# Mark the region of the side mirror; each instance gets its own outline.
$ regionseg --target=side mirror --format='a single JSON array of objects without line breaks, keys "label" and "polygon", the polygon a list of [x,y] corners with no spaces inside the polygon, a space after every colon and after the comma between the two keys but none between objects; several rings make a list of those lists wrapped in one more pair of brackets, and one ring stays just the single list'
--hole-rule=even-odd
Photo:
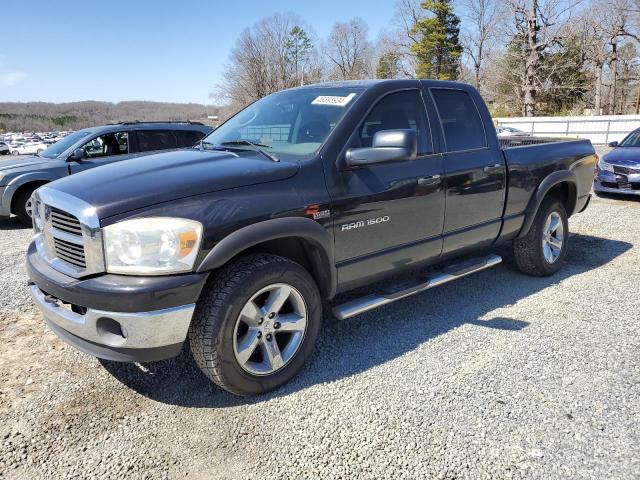
[{"label": "side mirror", "polygon": [[80,161],[84,158],[86,157],[86,151],[82,148],[78,148],[73,151],[73,153],[68,157],[68,161]]},{"label": "side mirror", "polygon": [[400,161],[415,160],[417,153],[417,136],[415,131],[411,130],[384,130],[376,133],[373,138],[372,147],[366,148],[349,149],[346,153],[346,161],[349,166],[364,166],[372,164],[388,163]]},{"label": "side mirror", "polygon": [[611,141],[613,142],[609,142],[608,146],[614,148],[618,146],[619,144],[619,142],[617,141]]}]

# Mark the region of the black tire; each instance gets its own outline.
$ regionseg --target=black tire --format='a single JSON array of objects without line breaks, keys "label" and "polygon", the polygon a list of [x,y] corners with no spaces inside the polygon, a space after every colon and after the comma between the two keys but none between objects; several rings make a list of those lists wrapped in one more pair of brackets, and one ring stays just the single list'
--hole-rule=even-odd
[{"label": "black tire", "polygon": [[18,151],[14,151],[11,153],[15,156],[19,156],[20,155]]},{"label": "black tire", "polygon": [[[524,273],[534,276],[549,276],[554,274],[561,269],[568,250],[569,231],[567,214],[563,203],[555,196],[545,198],[539,208],[532,225],[527,235],[513,241],[513,250],[517,268]],[[545,224],[548,218],[554,211],[558,214],[562,223],[564,235],[559,257],[552,263],[546,260],[543,250],[543,237]]]},{"label": "black tire", "polygon": [[32,194],[37,187],[28,187],[19,191],[16,197],[14,205],[14,213],[22,224],[28,227],[32,227],[32,221],[31,217],[27,212],[26,206]]},{"label": "black tire", "polygon": [[[303,267],[287,258],[268,254],[251,254],[231,261],[209,280],[196,306],[188,337],[191,352],[196,363],[207,377],[222,388],[234,394],[243,396],[263,393],[274,389],[287,382],[301,370],[312,353],[321,324],[322,303],[318,289],[313,279]],[[303,298],[307,313],[307,324],[303,339],[296,352],[284,366],[269,375],[254,375],[245,370],[236,359],[233,346],[236,322],[244,306],[255,293],[273,283],[285,283],[295,288]]]}]

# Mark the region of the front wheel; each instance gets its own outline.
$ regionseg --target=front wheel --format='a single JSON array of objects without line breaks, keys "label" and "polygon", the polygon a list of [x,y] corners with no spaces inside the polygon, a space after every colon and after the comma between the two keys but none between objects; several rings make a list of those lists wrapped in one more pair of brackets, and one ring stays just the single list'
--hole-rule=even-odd
[{"label": "front wheel", "polygon": [[513,243],[513,250],[517,266],[522,272],[536,276],[549,276],[559,271],[566,256],[568,247],[569,233],[567,213],[563,203],[555,197],[550,197],[543,200],[528,234],[522,238],[516,239]]},{"label": "front wheel", "polygon": [[28,187],[18,192],[15,202],[14,212],[23,225],[28,227],[32,226],[32,217],[33,211],[32,200],[31,198],[33,193],[37,187],[30,188]]},{"label": "front wheel", "polygon": [[312,352],[321,325],[321,299],[315,282],[302,266],[286,258],[268,254],[253,254],[234,260],[224,267],[209,281],[197,305],[189,334],[189,345],[196,363],[208,378],[229,392],[239,395],[253,395],[269,391],[287,382],[301,370]]}]

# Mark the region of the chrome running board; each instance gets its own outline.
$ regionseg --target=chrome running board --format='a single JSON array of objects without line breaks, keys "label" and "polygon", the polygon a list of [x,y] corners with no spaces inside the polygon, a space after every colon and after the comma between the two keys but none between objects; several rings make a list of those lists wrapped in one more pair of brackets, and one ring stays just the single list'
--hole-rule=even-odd
[{"label": "chrome running board", "polygon": [[479,271],[492,267],[502,262],[502,257],[493,254],[485,257],[472,259],[459,263],[451,265],[440,272],[427,277],[426,282],[389,292],[369,295],[335,306],[332,310],[336,318],[340,320],[344,320],[379,307],[427,290]]}]

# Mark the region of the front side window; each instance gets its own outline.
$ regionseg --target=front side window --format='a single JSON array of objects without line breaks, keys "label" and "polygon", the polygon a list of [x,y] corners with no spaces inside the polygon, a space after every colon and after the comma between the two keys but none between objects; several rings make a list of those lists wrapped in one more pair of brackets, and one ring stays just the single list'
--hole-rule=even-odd
[{"label": "front side window", "polygon": [[[215,130],[203,140],[203,148],[215,148],[242,144],[238,142],[259,144],[275,155],[311,156],[316,152],[349,108],[355,101],[361,90],[357,88],[326,87],[318,86],[283,91],[268,96],[250,105]],[[249,144],[242,148],[252,148]]]},{"label": "front side window", "polygon": [[483,124],[475,104],[467,92],[451,89],[431,89],[432,94],[440,117],[447,147],[447,152],[483,148],[487,145]]},{"label": "front side window", "polygon": [[432,153],[431,135],[422,99],[418,91],[410,90],[389,94],[379,101],[367,116],[359,130],[360,143],[362,147],[371,147],[374,135],[378,132],[384,130],[411,129],[417,133],[418,141],[418,155]]},{"label": "front side window", "polygon": [[177,138],[172,131],[160,130],[149,130],[145,131],[138,131],[137,133],[138,147],[139,151],[143,152],[159,150],[175,149],[178,148]]},{"label": "front side window", "polygon": [[82,147],[85,151],[87,158],[96,158],[101,157],[121,155],[129,153],[128,138],[127,132],[120,132],[116,133],[111,133],[100,136],[90,141]]}]

